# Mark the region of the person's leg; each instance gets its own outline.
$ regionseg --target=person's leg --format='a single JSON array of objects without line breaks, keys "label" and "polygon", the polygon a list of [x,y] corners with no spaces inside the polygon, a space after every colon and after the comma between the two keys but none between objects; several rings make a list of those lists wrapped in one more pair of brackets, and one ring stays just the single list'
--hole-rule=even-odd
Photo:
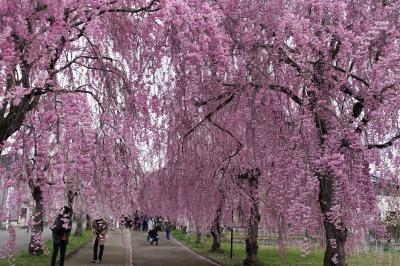
[{"label": "person's leg", "polygon": [[56,264],[56,259],[58,254],[58,250],[60,246],[60,244],[58,243],[53,242],[53,250],[51,262],[51,266],[55,266]]},{"label": "person's leg", "polygon": [[166,230],[166,239],[169,240],[170,240],[170,231],[168,230]]},{"label": "person's leg", "polygon": [[100,245],[99,260],[102,261],[104,249],[104,245]]},{"label": "person's leg", "polygon": [[93,261],[97,261],[97,252],[98,248],[99,238],[97,235],[94,243]]},{"label": "person's leg", "polygon": [[60,244],[60,266],[64,266],[65,255],[66,251],[67,242],[66,240],[62,240]]}]

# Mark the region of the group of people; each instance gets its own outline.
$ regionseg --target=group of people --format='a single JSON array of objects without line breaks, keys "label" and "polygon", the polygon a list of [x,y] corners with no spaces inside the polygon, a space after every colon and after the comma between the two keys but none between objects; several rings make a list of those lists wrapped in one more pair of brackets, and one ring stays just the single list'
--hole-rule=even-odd
[{"label": "group of people", "polygon": [[[51,261],[51,266],[55,266],[57,257],[60,251],[60,258],[59,265],[64,266],[66,248],[71,231],[72,227],[72,210],[69,206],[64,206],[62,210],[57,217],[52,227],[51,225],[53,244],[53,251]],[[93,256],[92,263],[102,262],[103,258],[104,248],[106,238],[106,234],[108,230],[108,225],[107,221],[105,217],[101,217],[92,221],[92,226],[93,234],[95,238],[93,248]]]},{"label": "group of people", "polygon": [[121,220],[121,224],[126,228],[136,230],[147,231],[148,233],[147,237],[147,241],[149,241],[152,246],[154,244],[158,245],[159,235],[158,237],[158,232],[165,228],[166,238],[169,242],[170,238],[170,234],[172,226],[168,219],[164,220],[162,216],[149,217],[145,215],[141,216],[136,212],[133,216],[122,216]]},{"label": "group of people", "polygon": [[[55,266],[58,253],[60,253],[60,258],[59,265],[62,266],[64,265],[66,249],[72,226],[72,210],[69,206],[64,206],[51,227],[53,240],[53,251],[51,261],[51,266]],[[152,246],[154,242],[157,246],[159,238],[158,232],[164,228],[166,235],[166,240],[170,242],[170,235],[172,226],[168,218],[164,221],[161,216],[148,218],[146,216],[140,217],[136,213],[133,220],[126,216],[122,216],[122,225],[127,228],[148,231],[147,242],[148,240]],[[92,221],[92,229],[94,237],[93,254],[92,263],[102,262],[106,237],[109,226],[106,217],[100,217]]]},{"label": "group of people", "polygon": [[155,217],[157,218],[152,218],[148,221],[147,225],[148,229],[148,233],[147,240],[151,242],[150,243],[152,246],[154,241],[158,246],[158,238],[159,240],[158,231],[159,231],[164,227],[166,233],[166,237],[167,241],[170,241],[170,234],[172,227],[171,223],[170,222],[168,218],[164,223],[159,217]]},{"label": "group of people", "polygon": [[158,237],[158,232],[165,228],[166,238],[169,242],[170,238],[170,234],[172,226],[168,219],[164,220],[162,216],[149,217],[145,215],[141,216],[136,212],[133,216],[121,216],[121,222],[122,226],[126,228],[136,230],[147,231],[148,233],[147,237],[147,241],[149,241],[152,246],[154,244],[158,245],[159,235]]}]

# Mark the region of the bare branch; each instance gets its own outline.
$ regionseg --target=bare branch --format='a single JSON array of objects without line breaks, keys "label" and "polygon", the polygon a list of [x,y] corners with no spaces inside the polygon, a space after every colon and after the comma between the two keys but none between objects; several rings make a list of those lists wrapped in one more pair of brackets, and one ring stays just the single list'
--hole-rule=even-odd
[{"label": "bare branch", "polygon": [[240,151],[242,149],[243,145],[230,131],[224,128],[218,124],[212,121],[212,116],[208,117],[208,121],[216,127],[222,131],[226,133],[236,141],[237,145],[236,149],[233,153],[229,155],[221,161],[219,165],[217,166],[216,170],[218,170],[221,165],[226,161],[231,159],[237,155]]},{"label": "bare branch", "polygon": [[211,98],[207,100],[194,100],[194,104],[196,107],[200,107],[208,104],[208,103],[217,101],[222,99],[228,95],[232,93],[230,92],[227,92],[223,93],[215,97]]},{"label": "bare branch", "polygon": [[373,148],[382,149],[387,148],[393,145],[394,145],[395,141],[399,139],[400,139],[400,134],[399,132],[396,136],[392,137],[389,141],[379,144],[371,144],[367,145],[368,149],[375,149]]},{"label": "bare branch", "polygon": [[297,74],[301,74],[302,70],[299,64],[297,64],[294,60],[290,58],[282,48],[279,48],[279,54],[283,59],[284,62],[289,65],[296,69],[296,71],[299,73]]},{"label": "bare branch", "polygon": [[199,122],[186,133],[185,134],[182,139],[182,145],[181,143],[182,150],[185,141],[188,136],[197,129],[200,125],[204,123],[205,121],[210,119],[212,115],[219,111],[221,109],[234,99],[235,94],[234,93],[230,93],[230,96],[224,101],[218,105],[215,109],[211,111]]},{"label": "bare branch", "polygon": [[53,90],[49,89],[49,91],[56,93],[83,93],[90,94],[93,98],[98,104],[104,113],[105,111],[105,110],[102,105],[100,101],[94,93],[90,91],[82,89],[84,87],[90,87],[90,85],[86,84],[84,85],[82,85],[72,90],[67,90],[63,89],[57,90]]},{"label": "bare branch", "polygon": [[293,91],[286,87],[280,85],[276,85],[272,84],[268,87],[272,90],[282,92],[284,93],[296,103],[301,106],[304,104],[302,99],[293,93]]},{"label": "bare branch", "polygon": [[334,69],[339,71],[340,72],[344,73],[348,76],[353,78],[362,83],[366,86],[368,87],[370,86],[368,82],[364,79],[360,77],[355,74],[351,73],[351,72],[344,69],[340,67],[336,66],[333,65],[325,62],[322,62],[322,63],[327,65]]}]

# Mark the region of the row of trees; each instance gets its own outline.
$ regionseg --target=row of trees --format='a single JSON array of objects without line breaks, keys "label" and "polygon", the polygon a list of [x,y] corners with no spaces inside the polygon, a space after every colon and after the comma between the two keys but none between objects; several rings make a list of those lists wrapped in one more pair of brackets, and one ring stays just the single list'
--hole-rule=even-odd
[{"label": "row of trees", "polygon": [[[326,245],[324,265],[345,265],[345,251],[371,228],[378,228],[379,217],[371,177],[371,169],[382,179],[397,181],[396,150],[400,136],[398,125],[399,47],[399,4],[395,1],[282,1],[232,0],[228,1],[174,0],[48,1],[0,1],[1,24],[0,43],[1,56],[0,85],[0,150],[22,159],[0,173],[8,187],[15,186],[16,199],[28,186],[36,203],[34,239],[41,247],[42,214],[54,215],[54,210],[66,202],[68,191],[78,196],[75,212],[95,214],[100,211],[121,215],[139,207],[150,212],[167,212],[177,219],[191,220],[199,232],[212,231],[217,250],[221,224],[234,207],[240,205],[249,216],[247,265],[257,264],[257,229],[260,222],[278,227],[282,236],[294,232],[312,235],[323,232]],[[143,160],[152,173],[143,176]]]},{"label": "row of trees", "polygon": [[[378,233],[382,231],[371,175],[374,170],[381,180],[397,182],[396,147],[399,136],[398,64],[398,3],[387,1],[339,1],[334,3],[323,1],[274,1],[267,3],[259,1],[220,1],[210,4],[216,25],[208,26],[206,39],[197,15],[203,9],[192,2],[180,3],[170,30],[177,34],[167,40],[170,48],[177,44],[180,56],[173,57],[170,72],[175,73],[172,98],[170,93],[161,100],[166,113],[163,117],[168,129],[166,134],[160,136],[160,156],[165,157],[167,162],[154,179],[152,187],[162,189],[156,202],[161,202],[159,211],[166,210],[178,219],[189,220],[196,230],[210,231],[214,238],[214,248],[218,249],[218,236],[223,219],[229,224],[231,209],[244,204],[248,217],[247,254],[246,265],[256,264],[257,242],[257,230],[261,217],[264,225],[279,228],[282,239],[289,233],[296,233],[309,237],[322,233],[326,247],[324,265],[345,265],[346,252],[364,239],[371,229]],[[185,31],[180,28],[181,24],[188,25]],[[186,36],[185,42],[179,39],[181,34]]]},{"label": "row of trees", "polygon": [[[63,205],[72,205],[80,226],[85,213],[93,217],[106,213],[115,217],[134,209],[136,177],[142,175],[135,143],[141,139],[135,134],[143,124],[135,124],[133,120],[136,116],[147,117],[142,108],[137,114],[139,106],[135,101],[136,92],[133,88],[135,68],[135,47],[137,29],[126,24],[136,25],[135,21],[141,22],[141,18],[132,15],[151,12],[156,2],[92,1],[1,1],[0,6],[1,19],[0,124],[0,152],[13,158],[13,165],[3,167],[0,173],[4,190],[12,186],[11,203],[0,215],[2,222],[12,220],[7,216],[14,211],[18,216],[23,198],[30,194],[35,204],[30,224],[32,235],[29,250],[31,254],[41,254],[43,250],[43,232],[44,216],[51,223]],[[12,225],[10,228],[10,239],[7,247],[11,255],[15,240]],[[124,38],[131,38],[132,42],[126,42],[120,35],[120,23],[130,30],[124,33]],[[131,196],[127,203],[123,195]]]}]

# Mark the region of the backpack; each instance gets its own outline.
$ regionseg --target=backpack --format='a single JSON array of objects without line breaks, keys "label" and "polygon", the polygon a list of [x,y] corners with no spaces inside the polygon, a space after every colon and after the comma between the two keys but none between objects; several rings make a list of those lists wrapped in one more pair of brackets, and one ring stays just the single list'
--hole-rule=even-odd
[{"label": "backpack", "polygon": [[53,227],[52,225],[51,230],[55,233],[59,233],[63,232],[64,229],[63,226],[61,219],[61,215],[59,215],[54,222]]},{"label": "backpack", "polygon": [[95,220],[96,224],[96,234],[100,234],[105,228],[106,227],[104,221],[101,219],[97,219]]}]

